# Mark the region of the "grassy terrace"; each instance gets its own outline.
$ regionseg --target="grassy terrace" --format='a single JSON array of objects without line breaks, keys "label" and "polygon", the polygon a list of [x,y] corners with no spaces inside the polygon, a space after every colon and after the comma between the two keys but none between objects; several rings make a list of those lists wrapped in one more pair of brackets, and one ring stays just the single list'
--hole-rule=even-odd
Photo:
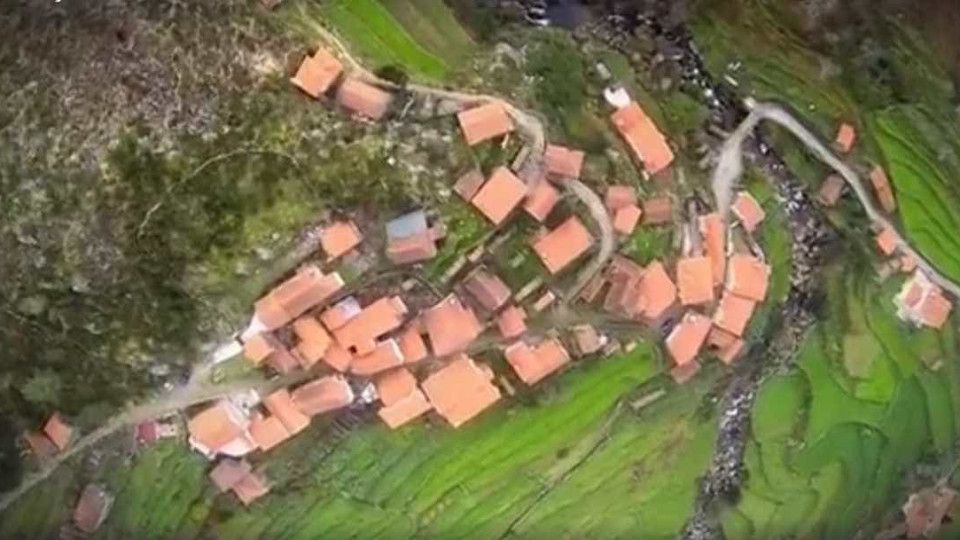
[{"label": "grassy terrace", "polygon": [[[222,538],[495,538],[512,526],[515,536],[534,539],[547,536],[672,538],[685,519],[694,495],[695,479],[706,465],[713,442],[715,419],[697,414],[701,396],[716,377],[711,367],[693,384],[670,392],[667,397],[637,414],[626,405],[642,384],[649,390],[668,383],[657,375],[658,361],[652,346],[642,343],[632,352],[579,366],[543,385],[525,404],[505,402],[460,430],[434,424],[416,425],[393,432],[376,422],[361,427],[337,443],[318,426],[276,450],[267,461],[267,474],[277,482],[273,494],[244,511],[231,496],[217,496],[204,475],[205,461],[179,444],[162,443],[145,452],[131,467],[115,467],[103,479],[118,496],[115,508],[95,538],[197,538],[211,535]],[[0,537],[46,537],[54,533],[78,488],[66,469],[20,502],[0,522]],[[53,500],[62,501],[53,513],[37,511]]]}]

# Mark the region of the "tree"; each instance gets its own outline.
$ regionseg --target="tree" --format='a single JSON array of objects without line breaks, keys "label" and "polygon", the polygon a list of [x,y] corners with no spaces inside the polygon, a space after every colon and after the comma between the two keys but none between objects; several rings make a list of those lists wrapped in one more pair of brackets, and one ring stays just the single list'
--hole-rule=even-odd
[{"label": "tree", "polygon": [[43,405],[55,405],[59,404],[62,387],[62,383],[58,374],[52,370],[47,369],[35,373],[21,388],[21,392],[26,399],[34,404]]}]

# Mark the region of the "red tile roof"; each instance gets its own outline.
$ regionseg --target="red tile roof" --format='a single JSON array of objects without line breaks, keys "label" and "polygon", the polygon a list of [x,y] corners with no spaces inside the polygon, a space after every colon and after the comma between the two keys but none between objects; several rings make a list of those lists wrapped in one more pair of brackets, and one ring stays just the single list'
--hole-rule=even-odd
[{"label": "red tile roof", "polygon": [[730,257],[726,286],[726,289],[734,294],[760,303],[765,299],[768,289],[771,267],[752,255],[737,254]]},{"label": "red tile roof", "polygon": [[346,219],[345,221],[336,221],[323,228],[320,238],[321,246],[329,259],[335,259],[345,254],[355,248],[361,243],[363,236],[356,224]]},{"label": "red tile roof", "polygon": [[577,150],[554,144],[548,144],[545,151],[544,158],[544,164],[548,173],[558,176],[579,179],[585,156],[583,151]]},{"label": "red tile roof", "polygon": [[418,362],[422,360],[428,356],[428,352],[427,347],[420,330],[416,325],[410,325],[402,331],[398,338],[398,342],[405,364],[410,364]]},{"label": "red tile roof", "polygon": [[921,321],[925,325],[937,329],[942,328],[949,316],[952,309],[952,303],[938,291],[938,292],[927,294],[919,304],[918,309]]},{"label": "red tile roof", "polygon": [[883,210],[888,213],[893,213],[896,209],[896,201],[893,191],[886,173],[880,166],[875,166],[870,173],[870,180],[878,200]]},{"label": "red tile roof", "polygon": [[715,326],[711,330],[708,336],[708,344],[716,349],[718,358],[723,362],[728,365],[732,364],[742,351],[745,345],[743,340],[731,333]]},{"label": "red tile roof", "polygon": [[497,101],[487,103],[458,113],[458,121],[468,145],[472,145],[507,134],[515,128],[503,104]]},{"label": "red tile roof", "polygon": [[898,242],[895,232],[889,227],[884,226],[876,235],[875,239],[877,246],[882,254],[886,256],[892,255],[897,248]]},{"label": "red tile roof", "polygon": [[605,197],[605,205],[609,212],[613,214],[620,209],[632,205],[636,205],[638,200],[637,195],[636,188],[632,186],[622,185],[613,185],[608,187]]},{"label": "red tile roof", "polygon": [[667,273],[665,268],[660,261],[652,261],[644,270],[642,279],[640,283],[640,294],[644,299],[642,315],[650,319],[657,319],[676,301],[677,289]]},{"label": "red tile roof", "polygon": [[563,269],[591,248],[594,243],[594,239],[587,228],[583,224],[577,216],[571,216],[562,224],[533,242],[532,247],[552,275]]},{"label": "red tile roof", "polygon": [[505,349],[504,354],[508,362],[517,374],[526,384],[531,385],[535,384],[570,362],[570,358],[568,352],[556,338],[551,338],[532,347],[521,341],[509,346]]},{"label": "red tile roof", "polygon": [[422,415],[433,408],[422,391],[416,388],[412,393],[388,406],[381,407],[378,411],[378,415],[392,430],[406,424]]},{"label": "red tile roof", "polygon": [[375,349],[377,340],[383,335],[396,329],[402,324],[404,316],[407,312],[407,308],[399,296],[380,298],[365,308],[356,316],[352,318],[344,325],[332,331],[336,340],[342,347],[357,354],[366,354],[371,352]]},{"label": "red tile roof", "polygon": [[560,193],[552,184],[545,180],[540,180],[528,195],[524,205],[524,210],[531,216],[538,221],[543,222],[560,199]]},{"label": "red tile roof", "polygon": [[440,357],[465,350],[476,338],[480,333],[482,328],[473,311],[463,305],[461,301],[454,295],[450,295],[423,313],[423,319],[434,355]]},{"label": "red tile roof", "polygon": [[755,301],[733,294],[729,292],[725,292],[722,297],[718,306],[713,316],[713,321],[716,326],[738,336],[742,336],[756,305]]},{"label": "red tile roof", "polygon": [[461,354],[443,368],[432,374],[423,382],[422,389],[439,414],[445,418],[452,426],[458,427],[471,419],[500,399],[500,390],[491,381],[493,374],[486,366],[479,365],[466,355]]},{"label": "red tile roof", "polygon": [[344,107],[352,111],[374,119],[379,119],[386,113],[392,100],[392,96],[389,92],[355,79],[347,78],[339,87],[336,96],[337,101]]},{"label": "red tile roof", "polygon": [[476,301],[483,308],[489,311],[494,311],[503,306],[510,297],[512,293],[505,283],[497,276],[489,271],[483,266],[478,266],[467,275],[463,282],[463,287]]},{"label": "red tile roof", "polygon": [[210,406],[191,418],[188,423],[188,432],[193,439],[212,451],[216,452],[244,434],[244,427],[239,419],[232,414],[224,403],[217,403]]},{"label": "red tile roof", "polygon": [[93,484],[88,484],[82,492],[73,513],[73,523],[80,530],[89,534],[95,532],[100,526],[106,517],[112,503],[112,497],[107,494],[101,487]]},{"label": "red tile roof", "polygon": [[836,136],[835,143],[836,148],[842,153],[849,153],[853,146],[856,139],[856,129],[850,124],[846,123],[842,123],[839,128]]},{"label": "red tile roof", "polygon": [[475,168],[470,170],[459,177],[454,186],[454,190],[460,197],[469,202],[473,199],[483,184],[485,180],[481,171]]},{"label": "red tile roof", "polygon": [[309,368],[322,358],[332,341],[330,336],[317,319],[311,316],[303,316],[294,321],[293,326],[293,330],[300,342],[296,345],[297,357],[301,362],[304,368]]},{"label": "red tile roof", "polygon": [[669,223],[672,219],[672,210],[673,206],[672,201],[668,196],[661,196],[648,199],[643,201],[642,205],[644,224],[653,225],[664,224]]},{"label": "red tile roof", "polygon": [[302,412],[294,402],[290,393],[287,389],[278,389],[263,399],[263,404],[269,412],[280,420],[285,428],[291,435],[296,434],[304,430],[309,424],[309,417]]},{"label": "red tile roof", "polygon": [[354,393],[345,378],[340,375],[328,375],[316,379],[293,390],[291,399],[301,413],[310,416],[314,416],[349,406],[354,401]]},{"label": "red tile roof", "polygon": [[317,98],[328,90],[339,77],[343,70],[342,64],[325,49],[319,49],[314,56],[304,58],[295,76],[290,79],[292,83],[313,98]]},{"label": "red tile roof", "polygon": [[638,206],[631,204],[616,211],[613,221],[613,227],[616,232],[625,235],[629,235],[633,233],[644,212]]},{"label": "red tile roof", "polygon": [[900,270],[906,273],[910,273],[914,271],[917,267],[917,262],[916,258],[909,254],[905,254],[900,257]]},{"label": "red tile roof", "polygon": [[48,419],[43,428],[43,432],[60,451],[64,450],[72,443],[74,435],[74,428],[65,422],[59,413],[54,412]]},{"label": "red tile roof", "polygon": [[309,309],[325,301],[342,288],[344,282],[336,272],[325,276],[316,266],[311,265],[300,268],[294,276],[282,283],[265,296],[255,303],[255,313],[260,322],[268,329],[274,329],[286,324]]},{"label": "red tile roof", "polygon": [[351,319],[360,313],[362,309],[357,301],[355,297],[349,297],[344,299],[322,312],[319,319],[328,330],[333,331],[343,326]]},{"label": "red tile roof", "polygon": [[400,265],[416,263],[433,258],[437,254],[437,250],[433,231],[427,230],[403,238],[390,240],[386,249],[386,257],[394,264]]},{"label": "red tile roof", "polygon": [[695,305],[708,303],[714,301],[714,280],[712,274],[712,263],[708,257],[687,257],[679,260],[677,264],[677,278],[678,294],[682,305]]},{"label": "red tile roof", "polygon": [[617,110],[611,117],[614,124],[638,159],[642,161],[645,169],[651,174],[656,174],[668,167],[674,159],[674,155],[665,138],[654,123],[636,102],[631,102],[628,106]]},{"label": "red tile roof", "polygon": [[391,338],[383,341],[377,344],[374,350],[353,360],[350,367],[350,371],[354,374],[361,376],[370,376],[401,365],[405,362],[401,350],[396,340]]},{"label": "red tile roof", "polygon": [[347,371],[353,359],[353,355],[337,343],[333,342],[327,349],[324,354],[323,359],[324,362],[336,371],[343,372]]},{"label": "red tile roof", "polygon": [[265,478],[259,474],[255,473],[251,473],[246,476],[239,482],[235,485],[233,489],[238,498],[244,505],[248,505],[269,492],[269,486]]},{"label": "red tile roof", "polygon": [[413,393],[418,388],[417,384],[417,380],[408,369],[401,367],[380,373],[374,380],[374,384],[381,402],[386,406],[392,405]]},{"label": "red tile roof", "polygon": [[835,206],[841,197],[846,184],[844,179],[839,174],[830,174],[823,181],[818,192],[817,199],[822,205],[830,207]]},{"label": "red tile roof", "polygon": [[288,349],[281,347],[269,355],[266,360],[267,364],[276,371],[281,374],[287,374],[299,368],[305,361],[301,361],[292,353]]},{"label": "red tile roof", "polygon": [[726,271],[726,231],[721,217],[719,213],[715,212],[699,217],[699,226],[702,237],[705,254],[710,258],[712,265],[712,274],[715,284],[718,285],[723,282]]},{"label": "red tile roof", "polygon": [[23,433],[23,437],[33,453],[38,457],[42,459],[51,457],[57,453],[58,449],[50,439],[45,435],[39,432],[33,431],[28,431]]},{"label": "red tile roof", "polygon": [[666,340],[666,346],[676,365],[683,366],[694,361],[707,337],[711,327],[710,319],[694,311],[688,311],[674,327]]},{"label": "red tile roof", "polygon": [[742,191],[738,193],[732,207],[732,211],[739,219],[747,231],[753,232],[765,217],[765,212],[753,196],[748,192]]},{"label": "red tile roof", "polygon": [[245,460],[241,460],[230,458],[224,458],[211,470],[208,476],[220,492],[226,492],[233,488],[240,480],[251,472],[252,466]]},{"label": "red tile roof", "polygon": [[245,357],[250,360],[257,366],[271,354],[281,347],[280,343],[268,332],[260,332],[243,342],[243,349]]},{"label": "red tile roof", "polygon": [[522,307],[512,305],[501,312],[496,319],[496,323],[501,336],[505,339],[510,339],[515,338],[521,335],[526,331],[527,327],[525,322],[526,318],[526,314]]},{"label": "red tile roof", "polygon": [[489,179],[480,189],[472,200],[472,204],[493,223],[497,225],[503,222],[523,199],[527,192],[527,186],[505,167],[501,166],[494,171]]}]

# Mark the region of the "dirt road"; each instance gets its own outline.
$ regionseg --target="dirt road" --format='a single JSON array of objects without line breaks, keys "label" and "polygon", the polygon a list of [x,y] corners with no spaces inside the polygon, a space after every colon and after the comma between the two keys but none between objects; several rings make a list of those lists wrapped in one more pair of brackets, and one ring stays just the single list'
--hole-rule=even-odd
[{"label": "dirt road", "polygon": [[720,210],[725,216],[729,208],[733,187],[743,171],[742,158],[744,140],[762,120],[771,121],[785,128],[801,141],[817,158],[840,174],[853,190],[871,221],[888,228],[894,232],[899,250],[914,257],[919,267],[929,276],[932,281],[960,299],[960,286],[942,274],[916,250],[911,246],[897,228],[876,205],[869,190],[856,172],[840,159],[813,133],[789,112],[778,104],[758,102],[748,99],[745,103],[750,110],[749,114],[725,142],[721,150],[719,162],[713,174],[712,180],[713,190]]}]

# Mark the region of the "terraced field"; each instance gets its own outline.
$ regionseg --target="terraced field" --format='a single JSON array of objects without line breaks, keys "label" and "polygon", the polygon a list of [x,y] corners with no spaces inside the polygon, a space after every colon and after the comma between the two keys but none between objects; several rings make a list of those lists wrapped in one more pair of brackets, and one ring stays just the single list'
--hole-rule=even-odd
[{"label": "terraced field", "polygon": [[[956,335],[952,328],[941,334],[928,330],[908,330],[896,319],[889,299],[899,284],[899,277],[882,286],[857,284],[854,278],[833,277],[841,282],[830,288],[831,316],[807,339],[798,359],[800,371],[766,380],[759,394],[753,417],[753,434],[747,458],[750,481],[741,501],[724,515],[724,529],[728,539],[767,538],[850,538],[857,529],[878,527],[884,514],[904,500],[904,473],[924,455],[943,464],[952,462],[956,431],[955,420],[960,398],[956,361]],[[863,356],[865,350],[870,358],[858,360],[859,374],[850,375],[851,357]],[[936,373],[925,367],[948,359]],[[942,538],[954,538],[945,532]]]},{"label": "terraced field", "polygon": [[[115,508],[95,538],[198,538],[204,534],[222,538],[495,538],[510,530],[518,538],[591,537],[672,538],[685,520],[694,495],[695,481],[708,462],[715,432],[715,418],[697,412],[703,395],[718,373],[709,368],[694,384],[670,390],[666,397],[637,413],[628,406],[630,400],[669,383],[658,375],[658,354],[642,342],[633,352],[582,365],[545,384],[535,392],[522,391],[511,405],[503,404],[460,430],[422,423],[393,433],[375,421],[338,440],[319,426],[272,452],[265,464],[275,485],[273,494],[244,511],[230,495],[219,496],[204,475],[207,463],[178,443],[160,444],[145,453],[130,467],[117,467],[103,479],[118,496]],[[70,502],[78,489],[69,475],[44,484],[10,511],[19,519],[1,518],[3,537],[40,537],[56,529],[64,516],[22,517],[35,505],[44,506],[52,497]]]}]

